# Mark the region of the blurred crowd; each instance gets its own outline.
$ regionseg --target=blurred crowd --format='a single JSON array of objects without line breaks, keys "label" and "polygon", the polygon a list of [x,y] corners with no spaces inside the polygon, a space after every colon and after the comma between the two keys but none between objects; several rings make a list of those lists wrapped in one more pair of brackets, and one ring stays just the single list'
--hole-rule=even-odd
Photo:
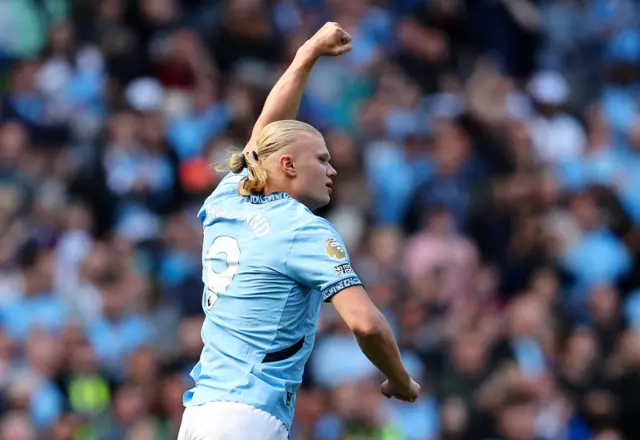
[{"label": "blurred crowd", "polygon": [[193,385],[187,374],[201,353],[201,228],[195,213],[221,177],[211,165],[224,161],[229,147],[243,147],[269,90],[304,40],[326,21],[338,21],[354,38],[353,52],[341,58],[321,59],[310,78],[299,116],[323,131],[338,173],[332,204],[320,212],[342,235],[369,294],[391,322],[410,372],[423,384],[423,397],[413,406],[380,397],[380,379],[329,305],[321,313],[317,343],[298,396],[292,440],[601,440],[640,439],[640,3],[629,0],[3,0],[0,11],[0,440],[175,440],[182,414],[182,392]]}]

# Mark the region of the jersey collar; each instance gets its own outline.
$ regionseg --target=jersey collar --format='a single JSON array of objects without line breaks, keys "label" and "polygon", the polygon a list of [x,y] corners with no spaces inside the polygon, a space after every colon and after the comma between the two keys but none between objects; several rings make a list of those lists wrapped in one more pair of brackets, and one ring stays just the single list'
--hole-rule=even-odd
[{"label": "jersey collar", "polygon": [[288,193],[282,192],[275,192],[264,195],[262,194],[253,194],[249,196],[249,202],[253,204],[263,204],[281,200],[291,199],[291,197]]}]

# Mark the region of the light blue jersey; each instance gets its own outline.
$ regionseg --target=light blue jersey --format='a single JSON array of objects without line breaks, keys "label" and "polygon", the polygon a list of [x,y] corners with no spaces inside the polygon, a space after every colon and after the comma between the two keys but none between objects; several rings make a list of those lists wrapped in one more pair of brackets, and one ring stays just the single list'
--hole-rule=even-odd
[{"label": "light blue jersey", "polygon": [[230,401],[248,404],[274,415],[290,428],[294,412],[295,394],[301,382],[304,368],[314,345],[317,319],[321,303],[345,288],[362,283],[353,271],[343,242],[330,223],[319,217],[285,193],[241,197],[236,189],[244,175],[228,174],[205,202],[198,215],[204,226],[203,269],[204,292],[203,307],[206,316],[202,330],[204,346],[200,361],[190,373],[197,385],[185,393],[184,402],[186,406],[216,401]]}]

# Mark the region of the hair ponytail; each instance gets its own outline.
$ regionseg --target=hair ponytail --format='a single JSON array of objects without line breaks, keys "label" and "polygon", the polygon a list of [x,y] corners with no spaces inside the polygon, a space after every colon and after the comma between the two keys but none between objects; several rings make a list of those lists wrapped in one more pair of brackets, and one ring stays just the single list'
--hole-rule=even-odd
[{"label": "hair ponytail", "polygon": [[229,170],[235,174],[239,174],[245,167],[245,159],[242,153],[234,153],[229,157],[228,164]]},{"label": "hair ponytail", "polygon": [[253,152],[253,154],[246,154],[245,156],[246,166],[248,170],[247,176],[240,184],[238,190],[241,195],[246,196],[253,194],[262,194],[267,183],[267,172],[260,162],[257,153]]}]

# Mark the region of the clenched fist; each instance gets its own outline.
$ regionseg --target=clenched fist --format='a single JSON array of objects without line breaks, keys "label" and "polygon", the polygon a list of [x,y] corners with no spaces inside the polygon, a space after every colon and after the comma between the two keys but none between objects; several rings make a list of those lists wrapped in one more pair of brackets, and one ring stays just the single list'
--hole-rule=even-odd
[{"label": "clenched fist", "polygon": [[305,44],[309,46],[316,56],[338,56],[348,52],[352,49],[351,41],[352,39],[350,35],[342,29],[338,23],[332,22],[327,22]]},{"label": "clenched fist", "polygon": [[407,402],[414,402],[419,396],[421,389],[420,385],[411,378],[407,383],[402,384],[398,383],[394,383],[387,380],[381,385],[381,392],[384,396],[389,398],[393,397],[399,400]]}]

